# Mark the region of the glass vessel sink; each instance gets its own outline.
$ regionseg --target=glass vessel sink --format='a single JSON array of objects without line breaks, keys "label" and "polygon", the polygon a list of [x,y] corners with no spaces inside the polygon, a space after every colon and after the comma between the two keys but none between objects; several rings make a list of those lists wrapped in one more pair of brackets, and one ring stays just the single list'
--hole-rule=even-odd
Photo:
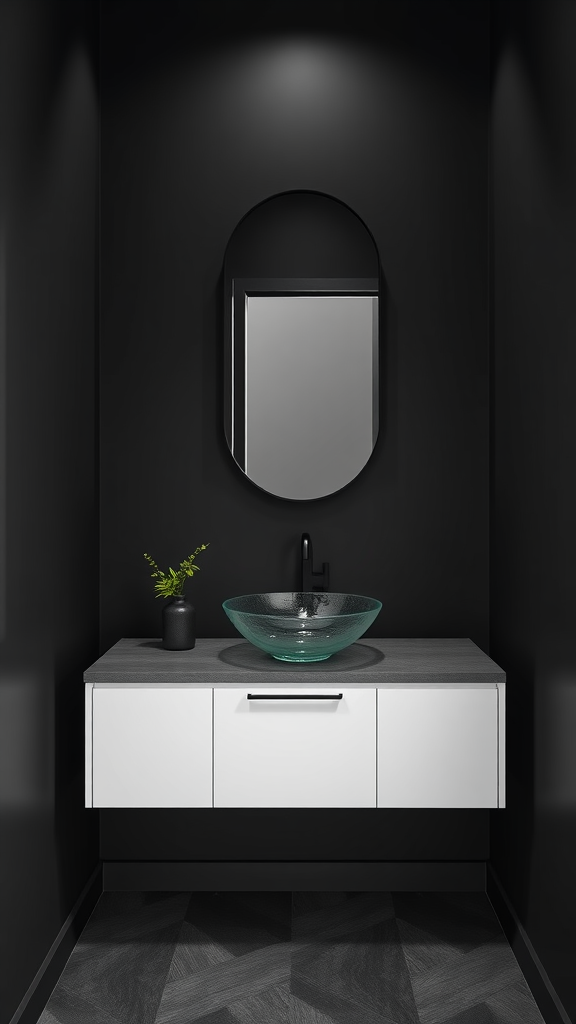
[{"label": "glass vessel sink", "polygon": [[362,636],[380,612],[382,604],[379,600],[358,595],[324,592],[283,592],[279,593],[250,594],[231,598],[223,602],[225,612],[238,631],[254,645],[281,661],[294,662],[313,662],[325,660],[353,643]]}]

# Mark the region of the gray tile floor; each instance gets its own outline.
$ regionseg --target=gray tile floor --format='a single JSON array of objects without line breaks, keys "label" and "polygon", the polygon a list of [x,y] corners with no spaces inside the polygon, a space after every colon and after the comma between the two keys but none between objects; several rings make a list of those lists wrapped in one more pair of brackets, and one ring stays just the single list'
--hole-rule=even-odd
[{"label": "gray tile floor", "polygon": [[103,892],[37,1024],[329,1024],[545,1024],[484,893],[116,893]]}]

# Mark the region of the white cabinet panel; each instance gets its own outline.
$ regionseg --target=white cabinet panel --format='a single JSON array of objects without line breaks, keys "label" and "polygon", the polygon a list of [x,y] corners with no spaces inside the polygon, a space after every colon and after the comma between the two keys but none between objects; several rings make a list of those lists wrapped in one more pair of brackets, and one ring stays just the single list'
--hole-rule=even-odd
[{"label": "white cabinet panel", "polygon": [[212,807],[212,689],[156,687],[95,687],[92,694],[92,747],[93,807]]},{"label": "white cabinet panel", "polygon": [[378,691],[378,807],[498,807],[498,692],[496,688],[412,688],[384,688]]},{"label": "white cabinet panel", "polygon": [[[214,694],[214,807],[376,807],[376,692],[370,689],[343,689],[336,686],[333,691],[306,689],[266,689],[262,686],[252,691],[236,689],[215,689]],[[274,699],[248,699],[248,692],[261,696],[268,694]],[[341,699],[324,699],[329,695],[341,693]]]}]

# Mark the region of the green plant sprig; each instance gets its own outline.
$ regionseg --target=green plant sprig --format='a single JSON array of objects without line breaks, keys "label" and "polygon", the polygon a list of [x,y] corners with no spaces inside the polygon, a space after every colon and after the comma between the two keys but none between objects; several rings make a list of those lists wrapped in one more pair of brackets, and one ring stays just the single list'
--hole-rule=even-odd
[{"label": "green plant sprig", "polygon": [[194,573],[200,571],[200,567],[195,562],[196,556],[207,548],[210,544],[201,544],[194,552],[181,562],[178,571],[169,566],[168,574],[161,570],[157,564],[149,554],[144,553],[144,557],[153,570],[150,577],[158,579],[153,588],[157,591],[155,596],[166,598],[176,596],[182,596],[184,592],[183,588],[187,577],[193,577]]}]

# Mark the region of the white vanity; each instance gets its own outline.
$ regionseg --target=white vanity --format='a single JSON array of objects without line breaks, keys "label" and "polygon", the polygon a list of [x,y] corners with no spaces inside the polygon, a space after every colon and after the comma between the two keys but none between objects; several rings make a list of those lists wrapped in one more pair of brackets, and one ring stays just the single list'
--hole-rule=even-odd
[{"label": "white vanity", "polygon": [[493,808],[505,806],[505,673],[469,639],[364,639],[326,661],[300,665],[276,661],[244,640],[200,638],[192,651],[165,652],[157,639],[122,639],[85,672],[86,708],[86,806],[95,808],[230,807]]}]

